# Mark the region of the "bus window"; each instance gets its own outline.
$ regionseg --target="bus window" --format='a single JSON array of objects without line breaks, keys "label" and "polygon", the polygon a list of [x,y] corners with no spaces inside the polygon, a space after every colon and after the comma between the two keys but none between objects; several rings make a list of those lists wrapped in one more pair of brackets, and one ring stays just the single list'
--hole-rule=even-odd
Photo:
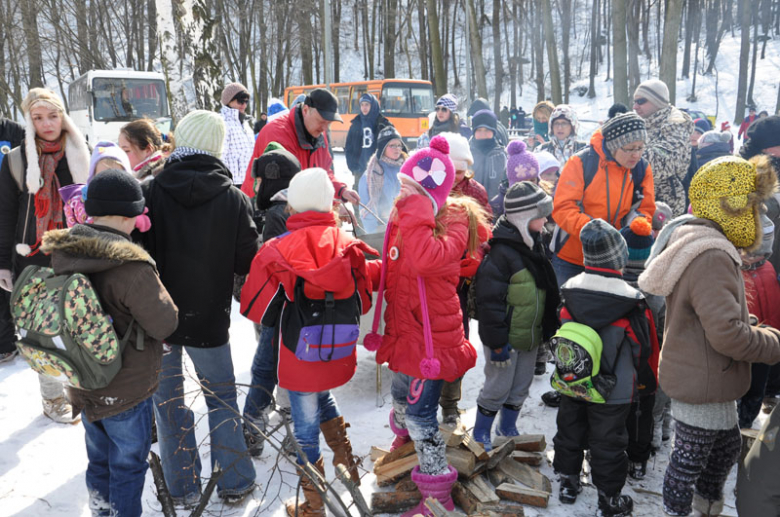
[{"label": "bus window", "polygon": [[430,87],[425,88],[421,88],[411,87],[412,113],[426,115],[434,110],[434,98]]},{"label": "bus window", "polygon": [[338,109],[339,113],[344,114],[348,112],[350,95],[350,90],[349,86],[341,86],[339,87],[333,88],[333,92],[338,100]]},{"label": "bus window", "polygon": [[358,85],[352,87],[352,92],[350,105],[350,109],[349,113],[355,114],[359,112],[359,100],[362,95],[367,92],[367,85]]},{"label": "bus window", "polygon": [[87,77],[83,77],[75,81],[69,86],[68,94],[69,106],[69,110],[86,110],[89,105],[89,98],[87,90]]},{"label": "bus window", "polygon": [[418,116],[425,115],[433,111],[434,105],[433,93],[430,86],[420,86],[391,84],[383,87],[381,100],[382,112],[386,115],[390,116],[399,115],[414,115]]},{"label": "bus window", "polygon": [[169,116],[164,81],[139,79],[131,80],[112,78],[96,78],[93,80],[94,112],[95,120],[104,121],[122,121],[145,117],[154,119]]}]

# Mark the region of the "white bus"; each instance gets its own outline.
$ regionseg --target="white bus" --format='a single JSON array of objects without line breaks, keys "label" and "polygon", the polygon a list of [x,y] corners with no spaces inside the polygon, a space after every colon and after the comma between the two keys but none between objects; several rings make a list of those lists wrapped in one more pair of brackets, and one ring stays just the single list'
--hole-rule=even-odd
[{"label": "white bus", "polygon": [[163,74],[155,72],[142,72],[130,70],[92,70],[81,76],[69,85],[68,95],[70,115],[76,125],[83,133],[89,143],[93,145],[102,140],[117,141],[121,127],[130,121],[145,117],[154,120],[159,129],[166,134],[170,130],[171,122],[169,103]]}]

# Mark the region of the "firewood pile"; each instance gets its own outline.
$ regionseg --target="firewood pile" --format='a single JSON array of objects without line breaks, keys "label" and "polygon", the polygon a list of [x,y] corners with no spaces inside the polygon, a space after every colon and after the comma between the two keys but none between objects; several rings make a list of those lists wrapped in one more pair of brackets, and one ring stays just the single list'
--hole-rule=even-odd
[{"label": "firewood pile", "polygon": [[[488,452],[466,432],[465,427],[456,428],[441,426],[447,447],[446,453],[449,463],[458,471],[458,480],[453,487],[452,496],[455,503],[466,515],[487,517],[524,516],[523,505],[546,508],[552,491],[550,480],[537,470],[542,462],[546,443],[544,435],[523,435],[511,438],[499,437],[492,451]],[[418,463],[414,443],[410,442],[391,452],[372,446],[371,457],[374,462],[374,473],[379,487],[392,487],[387,491],[379,491],[372,494],[371,505],[373,514],[388,513],[401,513],[417,505],[422,497],[410,476],[412,470]],[[435,515],[457,515],[442,509],[436,500],[430,499],[426,503]]]}]

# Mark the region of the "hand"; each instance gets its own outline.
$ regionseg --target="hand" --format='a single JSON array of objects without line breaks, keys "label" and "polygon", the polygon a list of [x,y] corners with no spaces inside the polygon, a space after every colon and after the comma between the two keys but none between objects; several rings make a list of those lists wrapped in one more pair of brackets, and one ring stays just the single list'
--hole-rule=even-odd
[{"label": "hand", "polygon": [[501,368],[505,368],[509,366],[510,360],[510,355],[511,347],[508,343],[505,346],[499,349],[495,349],[491,350],[490,356],[490,360],[494,367]]},{"label": "hand", "polygon": [[545,142],[544,138],[540,135],[535,135],[535,139],[537,143],[542,144],[546,143]]},{"label": "hand", "polygon": [[351,189],[345,188],[342,193],[341,197],[344,201],[356,204],[360,203],[360,198],[359,194],[355,191]]},{"label": "hand", "polygon": [[481,262],[480,260],[469,256],[469,257],[460,260],[460,277],[469,278],[473,277],[476,273],[479,266]]},{"label": "hand", "polygon": [[13,288],[13,281],[11,271],[6,269],[0,269],[0,288],[1,288],[9,292],[11,292]]}]

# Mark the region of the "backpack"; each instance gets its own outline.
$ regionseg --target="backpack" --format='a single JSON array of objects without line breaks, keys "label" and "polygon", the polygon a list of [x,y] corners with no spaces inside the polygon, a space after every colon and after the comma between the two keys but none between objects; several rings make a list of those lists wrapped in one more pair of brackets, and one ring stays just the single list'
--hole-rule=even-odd
[{"label": "backpack", "polygon": [[294,301],[288,301],[282,311],[279,330],[283,345],[295,355],[298,360],[309,362],[327,362],[346,358],[354,353],[360,331],[361,302],[357,286],[357,282],[353,272],[354,291],[350,297],[342,299],[334,299],[334,293],[325,291],[323,299],[312,299],[307,296],[304,289],[305,283],[304,278],[298,277],[294,289]]},{"label": "backpack", "polygon": [[[617,383],[617,377],[613,374],[604,372],[601,368],[601,359],[603,347],[603,343],[598,333],[592,328],[586,325],[574,322],[565,322],[550,341],[550,347],[555,359],[555,368],[550,379],[552,388],[563,395],[593,403],[605,403]],[[613,371],[620,356],[622,345],[622,341],[616,353],[615,362],[609,371]]]},{"label": "backpack", "polygon": [[[25,172],[22,155],[22,146],[18,146],[6,154],[9,161],[9,171],[20,192],[23,191],[24,183],[24,178]],[[1,159],[0,163],[2,163]]]},{"label": "backpack", "polygon": [[[120,342],[117,336],[112,320],[103,310],[96,292],[88,277],[79,273],[63,275],[56,275],[51,268],[36,266],[27,266],[15,284],[11,297],[11,314],[21,336],[16,345],[20,353],[35,372],[83,390],[93,390],[106,387],[121,369],[123,352],[135,322],[134,318]],[[144,336],[142,329],[138,326],[136,349],[143,350]]]}]

